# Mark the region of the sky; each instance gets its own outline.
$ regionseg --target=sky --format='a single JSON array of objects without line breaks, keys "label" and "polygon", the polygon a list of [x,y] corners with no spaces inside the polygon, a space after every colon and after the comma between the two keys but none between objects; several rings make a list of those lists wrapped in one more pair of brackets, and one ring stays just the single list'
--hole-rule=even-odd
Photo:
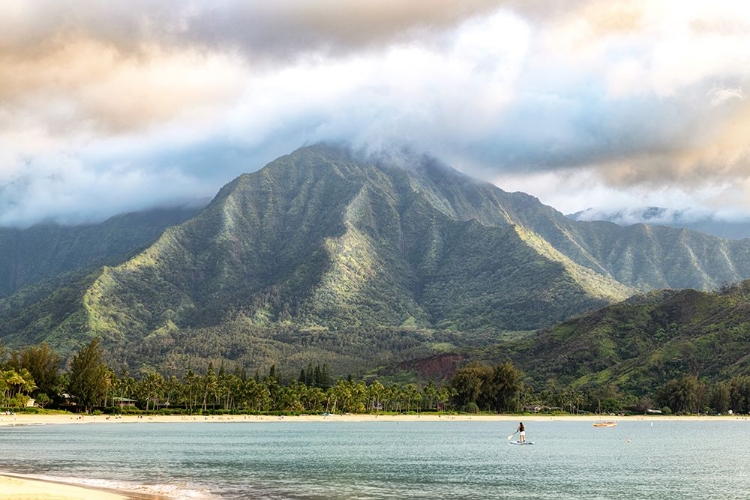
[{"label": "sky", "polygon": [[26,226],[40,222],[80,223],[98,221],[118,213],[211,197],[226,183],[302,146],[323,141],[343,142],[369,150],[403,146],[435,156],[456,169],[510,191],[525,191],[563,212],[618,210],[657,206],[724,220],[750,219],[750,5],[736,0],[461,0],[356,0],[194,1],[4,0],[0,5],[0,225]]}]

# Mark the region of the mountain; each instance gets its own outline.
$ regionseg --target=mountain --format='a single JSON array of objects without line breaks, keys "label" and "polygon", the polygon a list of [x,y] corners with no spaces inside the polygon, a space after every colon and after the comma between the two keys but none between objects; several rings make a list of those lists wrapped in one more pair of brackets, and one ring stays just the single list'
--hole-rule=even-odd
[{"label": "mountain", "polygon": [[667,226],[675,228],[683,228],[723,238],[736,240],[750,238],[750,220],[746,219],[728,220],[723,220],[712,214],[706,213],[699,213],[689,210],[675,210],[662,207],[647,207],[643,208],[626,209],[610,211],[598,210],[591,208],[567,216],[573,220],[582,221],[606,221],[615,223],[622,226],[644,223],[652,225]]},{"label": "mountain", "polygon": [[118,263],[154,242],[166,227],[182,223],[196,214],[201,206],[184,206],[173,208],[161,208],[115,216],[99,224],[85,224],[73,226],[65,226],[57,224],[40,224],[25,229],[11,228],[0,228],[0,297],[8,296],[26,285],[52,279],[56,276],[83,268],[91,268]]},{"label": "mountain", "polygon": [[82,272],[59,288],[43,282],[0,301],[0,339],[13,346],[46,340],[66,353],[94,336],[102,336],[114,359],[131,366],[145,363],[178,373],[186,366],[204,366],[209,361],[233,363],[247,369],[282,362],[296,370],[310,362],[325,362],[341,372],[375,368],[490,344],[623,300],[639,292],[662,288],[708,289],[750,277],[750,241],[729,241],[686,230],[645,226],[621,227],[611,223],[573,221],[527,194],[505,192],[491,184],[475,181],[426,156],[391,154],[366,158],[335,146],[315,145],[277,159],[255,173],[242,175],[222,188],[213,201],[190,220],[165,230],[147,249],[120,263]]},{"label": "mountain", "polygon": [[713,381],[727,380],[736,375],[749,375],[748,347],[750,343],[750,280],[713,292],[686,290],[655,291],[571,320],[526,338],[502,346],[502,352],[510,357],[540,384],[552,378],[561,386],[569,384],[581,388],[612,384],[630,394],[652,394],[667,381],[689,374]]}]

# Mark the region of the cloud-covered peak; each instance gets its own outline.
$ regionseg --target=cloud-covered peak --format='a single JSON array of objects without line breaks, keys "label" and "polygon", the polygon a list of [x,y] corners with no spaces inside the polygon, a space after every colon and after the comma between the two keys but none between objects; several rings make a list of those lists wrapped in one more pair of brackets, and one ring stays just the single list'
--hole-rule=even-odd
[{"label": "cloud-covered peak", "polygon": [[429,153],[462,171],[495,182],[505,189],[525,191],[566,212],[617,202],[622,206],[680,206],[701,210],[750,212],[747,133],[750,126],[750,85],[744,63],[750,60],[750,10],[735,1],[617,0],[526,1],[346,1],[342,0],[257,2],[136,1],[119,4],[84,1],[74,4],[11,0],[0,6],[0,211],[0,224],[24,224],[43,219],[103,218],[125,208],[212,195],[222,184],[304,144],[339,140],[360,148],[404,147]]}]

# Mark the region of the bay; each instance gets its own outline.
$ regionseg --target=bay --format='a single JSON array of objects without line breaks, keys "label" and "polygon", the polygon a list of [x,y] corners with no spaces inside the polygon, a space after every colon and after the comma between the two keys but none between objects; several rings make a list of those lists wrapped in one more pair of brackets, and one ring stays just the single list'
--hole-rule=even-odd
[{"label": "bay", "polygon": [[54,425],[0,428],[0,470],[95,485],[136,489],[184,498],[271,499],[416,499],[439,498],[533,499],[672,499],[677,498],[750,499],[750,421],[740,420],[671,421],[657,420],[623,420],[616,428],[593,428],[590,421],[525,421],[531,446],[509,446],[507,438],[518,422],[499,421],[387,422],[286,422],[244,423],[201,422],[98,425]]}]

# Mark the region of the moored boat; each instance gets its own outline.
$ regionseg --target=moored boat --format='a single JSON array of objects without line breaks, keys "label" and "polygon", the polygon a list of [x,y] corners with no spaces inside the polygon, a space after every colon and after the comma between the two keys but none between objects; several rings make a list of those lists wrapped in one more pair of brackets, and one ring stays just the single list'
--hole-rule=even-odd
[{"label": "moored boat", "polygon": [[617,426],[617,422],[613,421],[602,421],[593,423],[594,428],[595,427],[613,427]]}]

